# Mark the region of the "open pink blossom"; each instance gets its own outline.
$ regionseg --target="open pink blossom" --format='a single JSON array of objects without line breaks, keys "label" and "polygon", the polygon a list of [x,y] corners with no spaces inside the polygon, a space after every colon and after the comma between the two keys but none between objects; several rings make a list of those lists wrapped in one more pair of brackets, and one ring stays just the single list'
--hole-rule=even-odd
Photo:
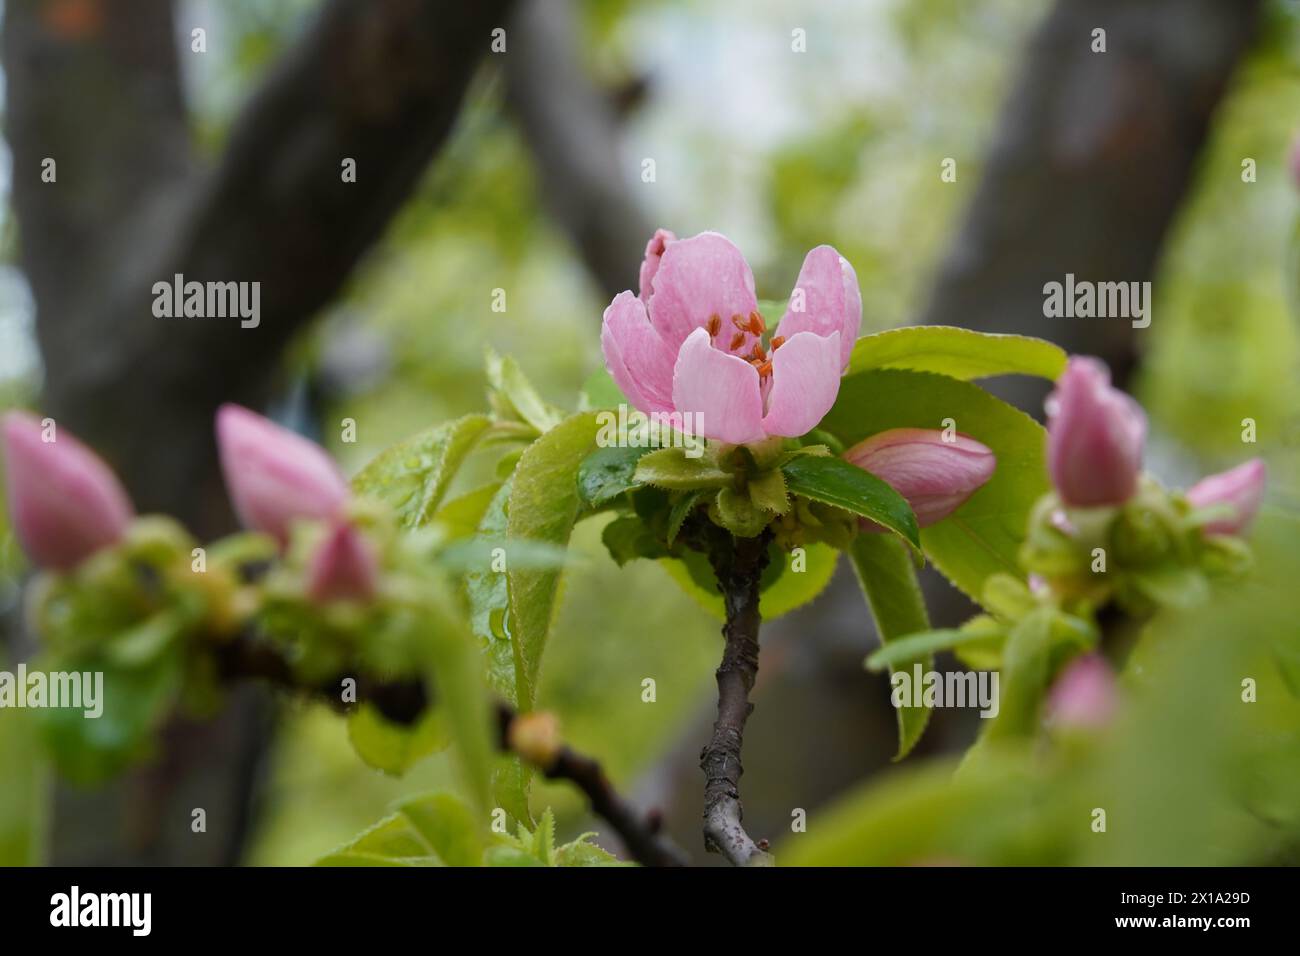
[{"label": "open pink blossom", "polygon": [[307,592],[316,601],[344,600],[366,601],[374,597],[378,586],[379,564],[374,548],[359,530],[349,522],[343,521],[332,527],[326,538],[319,544],[309,560],[307,572]]},{"label": "open pink blossom", "polygon": [[283,545],[288,542],[290,524],[296,520],[335,518],[350,495],[349,486],[334,462],[320,446],[241,406],[226,403],[217,411],[216,432],[222,470],[236,512],[243,525],[272,534]]},{"label": "open pink blossom", "polygon": [[666,230],[658,230],[648,244],[640,273],[640,297],[628,291],[619,294],[605,311],[601,339],[607,369],[633,405],[646,414],[690,413],[700,435],[731,444],[754,442],[770,436],[798,437],[815,427],[832,405],[861,324],[861,302],[855,272],[832,246],[816,246],[805,258],[790,305],[767,346],[762,342],[766,324],[758,311],[752,272],[739,250],[724,236],[709,231],[681,241]]},{"label": "open pink blossom", "polygon": [[1048,466],[1054,485],[1065,504],[1078,507],[1093,507],[1124,504],[1137,490],[1146,431],[1145,414],[1133,399],[1111,385],[1109,371],[1103,363],[1090,357],[1073,356],[1047,401],[1048,427]]},{"label": "open pink blossom", "polygon": [[[843,454],[845,459],[883,480],[907,500],[915,514],[918,527],[924,528],[948,517],[992,477],[996,467],[996,458],[991,449],[966,435],[955,434],[947,441],[942,431],[913,428],[897,428],[878,433],[852,447]],[[864,530],[882,530],[875,522],[863,521]]]},{"label": "open pink blossom", "polygon": [[121,541],[135,513],[128,496],[108,466],[92,451],[62,428],[54,431],[54,440],[45,442],[46,433],[41,421],[29,414],[15,411],[4,415],[5,480],[12,524],[25,552],[37,566],[68,571],[97,551]]},{"label": "open pink blossom", "polygon": [[1204,508],[1216,505],[1229,505],[1232,510],[1232,514],[1210,522],[1204,526],[1205,533],[1236,535],[1243,533],[1251,523],[1262,502],[1266,482],[1267,470],[1263,460],[1255,458],[1227,471],[1206,477],[1186,492],[1186,498],[1194,507]]}]

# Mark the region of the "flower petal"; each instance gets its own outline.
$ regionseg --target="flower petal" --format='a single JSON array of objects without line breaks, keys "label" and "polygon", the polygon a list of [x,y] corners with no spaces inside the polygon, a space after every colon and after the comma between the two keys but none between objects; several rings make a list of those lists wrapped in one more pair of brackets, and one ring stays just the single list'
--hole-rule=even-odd
[{"label": "flower petal", "polygon": [[628,290],[616,296],[604,313],[601,340],[606,368],[632,404],[647,414],[672,411],[673,366],[676,355],[650,323],[643,303]]},{"label": "flower petal", "polygon": [[122,485],[102,459],[60,426],[53,441],[45,442],[42,422],[30,414],[14,411],[4,415],[5,478],[13,528],[26,553],[36,565],[66,572],[97,551],[121,540],[133,516],[133,507]]},{"label": "flower petal", "polygon": [[695,414],[694,432],[711,439],[733,444],[757,441],[765,437],[762,420],[762,402],[758,371],[746,361],[712,346],[707,330],[700,328],[691,333],[682,346],[677,358],[673,378],[673,399],[677,412]]},{"label": "flower petal", "polygon": [[[665,248],[653,277],[653,291],[648,303],[649,319],[672,349],[677,350],[695,329],[706,326],[715,314],[722,320],[722,329],[716,340],[718,347],[740,354],[751,349],[756,338],[748,333],[739,333],[730,321],[733,316],[748,317],[757,307],[753,275],[743,256],[733,243],[718,233],[706,232],[690,238],[671,242]],[[746,338],[732,350],[730,343],[737,334]]]},{"label": "flower petal", "polygon": [[639,285],[640,297],[642,301],[648,303],[652,294],[653,280],[659,268],[661,258],[668,242],[676,241],[676,235],[668,230],[658,228],[647,244],[642,265],[639,274]]},{"label": "flower petal", "polygon": [[226,403],[217,410],[216,429],[220,464],[235,512],[245,526],[266,532],[276,537],[282,545],[288,542],[290,523],[299,520],[323,519],[334,516],[350,496],[349,485],[335,463],[319,445],[241,406]]},{"label": "flower petal", "polygon": [[[810,331],[825,337],[835,332],[840,332],[841,369],[847,365],[861,326],[862,309],[858,281],[853,267],[830,245],[820,245],[807,254],[791,297],[791,302],[775,333],[789,339],[799,332]],[[802,309],[798,311],[791,307],[801,305]],[[802,302],[797,301],[802,292]]]},{"label": "flower petal", "polygon": [[839,389],[841,373],[841,349],[839,332],[824,337],[808,332],[800,332],[787,340],[772,355],[772,380],[763,427],[767,434],[791,437],[803,435],[817,425],[833,405]]}]

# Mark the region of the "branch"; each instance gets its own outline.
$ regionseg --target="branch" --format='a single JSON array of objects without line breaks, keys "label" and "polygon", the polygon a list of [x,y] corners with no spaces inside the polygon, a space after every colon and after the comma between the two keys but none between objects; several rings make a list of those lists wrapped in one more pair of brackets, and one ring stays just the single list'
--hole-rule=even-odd
[{"label": "branch", "polygon": [[[500,745],[503,750],[512,751],[537,766],[548,780],[569,780],[588,798],[592,812],[608,822],[619,835],[631,856],[642,865],[656,867],[684,867],[688,861],[674,844],[660,833],[662,819],[658,813],[642,814],[616,792],[597,761],[560,744],[543,755],[519,752],[526,749],[514,743],[514,733],[522,718],[508,703],[498,702],[496,706],[500,732]],[[547,716],[531,713],[522,717]]]},{"label": "branch", "polygon": [[[593,812],[609,823],[622,840],[632,858],[644,866],[666,867],[685,866],[687,861],[679,849],[660,833],[661,818],[655,813],[644,815],[618,795],[597,761],[557,743],[540,756],[534,748],[518,745],[513,732],[520,726],[520,715],[505,701],[494,704],[499,728],[499,747],[506,752],[512,752],[537,766],[547,779],[570,781],[587,796]],[[291,665],[280,650],[250,634],[242,634],[216,647],[219,676],[228,682],[250,679],[267,681],[278,688],[317,699],[344,713],[349,709],[340,696],[341,683],[346,677],[357,680],[357,699],[371,703],[389,720],[406,726],[415,722],[430,704],[430,690],[419,680],[395,681],[375,680],[365,675],[343,674],[318,684],[303,684],[296,676]]]},{"label": "branch", "polygon": [[756,538],[734,538],[734,545],[714,545],[707,551],[724,598],[726,621],[723,628],[724,654],[716,673],[719,696],[718,713],[710,741],[701,752],[700,765],[706,776],[704,811],[704,833],[706,850],[722,853],[734,865],[771,865],[772,857],[766,852],[766,841],[756,844],[742,826],[743,812],[739,791],[739,779],[743,772],[741,757],[744,727],[753,706],[747,698],[755,682],[758,668],[759,596],[761,576],[766,566],[770,530]]},{"label": "branch", "polygon": [[[1170,225],[1186,194],[1215,110],[1258,26],[1261,0],[1059,0],[1030,40],[965,220],[939,272],[918,324],[958,324],[974,329],[1045,336],[1072,351],[1105,356],[1118,382],[1125,381],[1137,360],[1137,338],[1130,322],[1058,320],[1043,317],[1043,284],[1071,274],[1090,281],[1149,281]],[[1090,38],[1094,28],[1106,29],[1107,52],[1093,53]]]},{"label": "branch", "polygon": [[510,52],[505,61],[507,101],[519,122],[535,162],[544,204],[575,246],[607,297],[637,286],[637,269],[654,226],[633,196],[635,180],[621,154],[618,117],[610,96],[596,86],[584,66],[580,45],[581,25],[573,0],[525,0],[518,5],[510,32]]}]

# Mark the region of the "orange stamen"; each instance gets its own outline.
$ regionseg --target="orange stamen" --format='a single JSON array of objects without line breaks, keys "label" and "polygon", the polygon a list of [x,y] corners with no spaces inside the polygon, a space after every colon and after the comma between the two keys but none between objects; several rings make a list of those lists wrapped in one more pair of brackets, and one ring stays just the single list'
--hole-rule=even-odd
[{"label": "orange stamen", "polygon": [[770,376],[772,373],[772,362],[767,360],[758,365],[757,368],[760,378]]},{"label": "orange stamen", "polygon": [[749,316],[747,330],[755,335],[760,335],[767,330],[762,315],[757,311],[752,311]]},{"label": "orange stamen", "polygon": [[716,337],[721,330],[721,318],[716,314],[712,314],[709,319],[706,328],[711,338]]},{"label": "orange stamen", "polygon": [[748,331],[748,321],[737,313],[731,316],[731,321],[735,328],[742,332]]},{"label": "orange stamen", "polygon": [[733,338],[730,344],[730,350],[734,351],[743,345],[747,339],[743,332],[741,333],[737,333]]},{"label": "orange stamen", "polygon": [[786,339],[784,336],[775,336],[770,343],[770,350],[774,352],[783,344],[785,343]]}]

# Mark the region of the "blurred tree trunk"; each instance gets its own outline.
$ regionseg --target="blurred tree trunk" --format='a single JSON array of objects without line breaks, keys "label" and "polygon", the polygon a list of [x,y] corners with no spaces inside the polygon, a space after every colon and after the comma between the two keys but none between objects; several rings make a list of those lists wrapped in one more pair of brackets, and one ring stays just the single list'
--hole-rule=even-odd
[{"label": "blurred tree trunk", "polygon": [[[450,130],[470,78],[510,7],[508,0],[325,0],[310,27],[273,67],[236,120],[216,166],[206,169],[193,154],[180,84],[176,25],[169,0],[8,0],[4,28],[8,140],[14,156],[13,202],[21,225],[21,257],[37,303],[39,337],[46,373],[43,409],[99,449],[120,473],[141,512],[168,511],[203,539],[230,530],[232,523],[216,467],[212,415],[223,400],[263,407],[274,387],[280,356],[293,335],[332,299],[407,196]],[[174,719],[164,731],[157,760],[97,791],[58,788],[51,853],[56,863],[212,864],[237,862],[248,824],[250,794],[270,728],[268,702],[256,688],[240,688],[214,722]],[[161,319],[152,315],[152,285],[181,272],[187,280],[261,282],[260,325],[242,329],[238,319]],[[207,810],[207,834],[190,832],[190,812],[197,806]],[[57,161],[57,181],[41,182],[42,160]],[[342,182],[342,162],[356,160],[356,182]]]}]

